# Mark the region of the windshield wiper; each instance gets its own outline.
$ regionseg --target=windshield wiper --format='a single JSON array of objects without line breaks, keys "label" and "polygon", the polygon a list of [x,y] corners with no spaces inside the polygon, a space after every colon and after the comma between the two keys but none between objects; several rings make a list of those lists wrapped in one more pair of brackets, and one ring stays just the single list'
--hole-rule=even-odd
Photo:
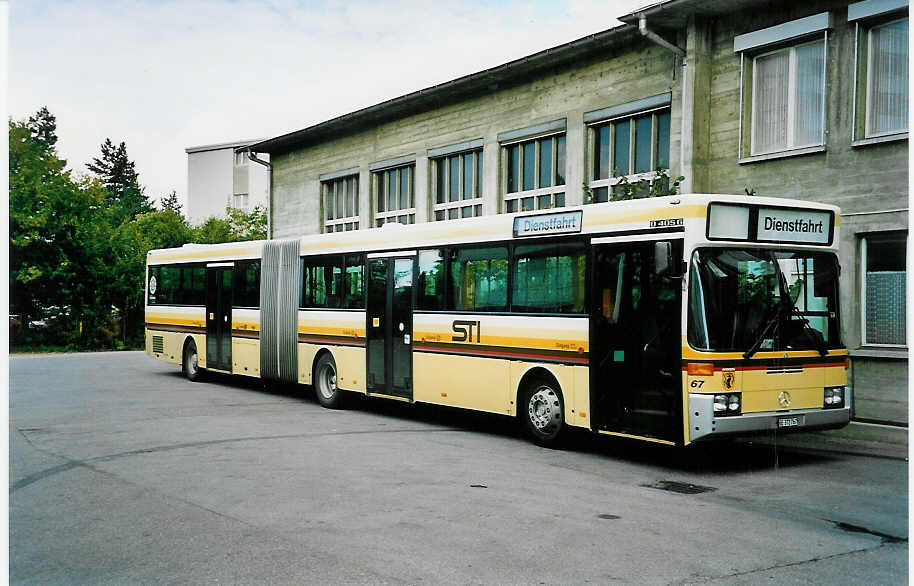
[{"label": "windshield wiper", "polygon": [[773,252],[769,250],[769,258],[774,266],[778,281],[781,299],[780,309],[787,309],[788,317],[795,316],[802,325],[804,333],[817,349],[821,356],[827,355],[827,346],[818,331],[811,326],[808,319],[804,317],[795,304],[789,293],[789,289],[786,278]]},{"label": "windshield wiper", "polygon": [[775,310],[773,317],[767,322],[760,332],[754,343],[750,347],[750,348],[743,353],[743,358],[748,359],[760,349],[769,331],[775,324],[779,322],[781,315],[782,306],[779,305]]},{"label": "windshield wiper", "polygon": [[803,330],[807,337],[817,349],[821,356],[826,356],[828,353],[828,348],[820,332],[811,326],[809,320],[803,316],[803,315],[796,306],[792,306],[791,315],[796,316],[803,326]]}]

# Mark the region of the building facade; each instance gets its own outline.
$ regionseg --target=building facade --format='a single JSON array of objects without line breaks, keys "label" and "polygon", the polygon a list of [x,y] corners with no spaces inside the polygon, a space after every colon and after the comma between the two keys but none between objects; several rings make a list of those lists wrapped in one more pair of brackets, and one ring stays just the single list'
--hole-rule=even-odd
[{"label": "building facade", "polygon": [[388,222],[432,222],[477,215],[578,205],[604,200],[639,180],[668,182],[681,175],[680,193],[746,193],[833,203],[842,206],[841,240],[843,337],[851,352],[856,419],[907,425],[907,349],[905,345],[905,256],[908,197],[908,5],[898,0],[781,2],[750,0],[669,0],[621,17],[622,26],[250,146],[251,151],[272,155],[271,229],[273,238],[375,227]]},{"label": "building facade", "polygon": [[269,198],[269,184],[270,176],[268,167],[251,161],[246,155],[244,149],[257,141],[249,140],[185,148],[187,159],[187,202],[186,213],[189,220],[195,224],[213,216],[225,216],[226,206],[249,211],[256,205],[267,206]]}]

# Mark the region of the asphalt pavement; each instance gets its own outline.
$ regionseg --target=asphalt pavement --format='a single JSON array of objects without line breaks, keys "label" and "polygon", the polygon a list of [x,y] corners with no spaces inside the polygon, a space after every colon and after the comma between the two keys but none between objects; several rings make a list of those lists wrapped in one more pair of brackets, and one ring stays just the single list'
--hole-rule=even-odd
[{"label": "asphalt pavement", "polygon": [[891,442],[840,438],[814,444],[791,445],[787,436],[678,450],[577,433],[567,451],[548,450],[529,443],[510,419],[449,409],[375,400],[356,401],[350,410],[325,411],[302,386],[268,391],[251,379],[221,377],[197,384],[182,379],[179,367],[132,352],[10,357],[10,580],[14,583],[45,584],[227,583],[238,584],[582,584],[587,583],[676,584],[907,584],[907,454],[895,445],[875,454],[859,446]]}]

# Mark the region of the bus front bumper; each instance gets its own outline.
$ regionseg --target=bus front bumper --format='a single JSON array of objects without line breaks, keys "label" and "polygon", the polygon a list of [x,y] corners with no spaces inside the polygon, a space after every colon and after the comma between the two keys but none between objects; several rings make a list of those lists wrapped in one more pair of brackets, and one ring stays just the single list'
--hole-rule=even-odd
[{"label": "bus front bumper", "polygon": [[[713,395],[703,394],[689,394],[689,403],[690,441],[695,441],[727,436],[746,435],[774,430],[782,432],[796,432],[840,428],[848,424],[850,419],[850,407],[826,409],[801,409],[785,411],[750,413],[733,416],[715,417],[713,410]],[[850,390],[845,394],[845,405],[850,405]]]}]

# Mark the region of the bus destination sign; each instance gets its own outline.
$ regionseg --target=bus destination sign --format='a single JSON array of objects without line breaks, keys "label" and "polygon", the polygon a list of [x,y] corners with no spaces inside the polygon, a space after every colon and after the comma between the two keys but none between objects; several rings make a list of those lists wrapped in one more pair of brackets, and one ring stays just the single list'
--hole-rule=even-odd
[{"label": "bus destination sign", "polygon": [[832,215],[826,211],[800,210],[760,207],[758,213],[757,236],[758,240],[771,241],[826,244],[830,243]]},{"label": "bus destination sign", "polygon": [[573,211],[525,216],[514,218],[513,233],[514,238],[536,236],[575,233],[581,232],[583,211],[579,210]]}]

